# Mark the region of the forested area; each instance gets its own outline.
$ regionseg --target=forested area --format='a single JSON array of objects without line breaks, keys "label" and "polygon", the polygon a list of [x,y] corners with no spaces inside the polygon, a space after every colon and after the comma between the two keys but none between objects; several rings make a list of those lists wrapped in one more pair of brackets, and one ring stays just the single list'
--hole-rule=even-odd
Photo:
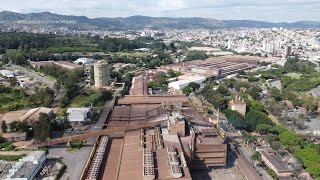
[{"label": "forested area", "polygon": [[48,88],[35,88],[35,93],[31,95],[27,95],[24,90],[10,87],[5,87],[4,85],[0,85],[0,111],[12,111],[27,108],[41,107],[42,106],[46,107],[50,107],[51,102],[54,94],[53,90],[52,90]]},{"label": "forested area", "polygon": [[[166,53],[163,51],[170,50],[175,53],[176,49],[174,42],[166,45],[160,40],[156,40],[150,37],[141,37],[134,40],[130,40],[125,38],[111,38],[107,37],[103,39],[98,36],[90,37],[77,37],[53,35],[49,35],[26,33],[0,33],[0,54],[3,54],[1,61],[5,63],[11,61],[15,64],[22,65],[27,64],[27,60],[29,59],[33,61],[60,60],[67,60],[74,61],[80,57],[71,53],[76,52],[103,51],[107,53],[114,52],[132,52],[136,49],[141,48],[149,48],[150,50],[156,56],[144,56],[137,58],[134,56],[128,56],[116,55],[107,59],[112,63],[131,63],[143,65],[148,68],[153,68],[160,65],[172,63],[172,58]],[[54,55],[56,54],[61,54],[58,56]]]},{"label": "forested area", "polygon": [[191,51],[188,52],[186,57],[184,61],[200,60],[204,60],[208,58],[208,54],[207,56],[206,52],[202,51],[195,50]]},{"label": "forested area", "polygon": [[80,81],[84,74],[82,69],[78,70],[68,70],[54,64],[48,66],[46,66],[41,70],[42,72],[51,76],[57,79],[57,83],[58,85],[62,85],[64,89],[64,94],[61,98],[59,104],[60,107],[67,107],[70,103],[72,99],[78,95],[81,89],[79,85]]}]

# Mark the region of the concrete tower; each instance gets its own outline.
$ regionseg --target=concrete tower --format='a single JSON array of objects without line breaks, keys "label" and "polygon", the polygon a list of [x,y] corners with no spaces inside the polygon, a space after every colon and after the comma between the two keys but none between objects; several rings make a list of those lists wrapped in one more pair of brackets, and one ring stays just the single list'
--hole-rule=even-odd
[{"label": "concrete tower", "polygon": [[97,88],[101,88],[109,85],[110,78],[109,75],[108,63],[107,62],[103,60],[104,61],[100,61],[94,64],[94,73],[95,87]]}]

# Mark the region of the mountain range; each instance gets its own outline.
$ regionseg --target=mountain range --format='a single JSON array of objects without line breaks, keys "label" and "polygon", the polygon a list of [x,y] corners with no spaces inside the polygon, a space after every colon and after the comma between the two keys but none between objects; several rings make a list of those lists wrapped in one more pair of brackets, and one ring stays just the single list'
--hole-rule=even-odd
[{"label": "mountain range", "polygon": [[[77,16],[61,15],[48,12],[34,13],[24,14],[6,11],[0,12],[0,27],[8,27],[21,24],[33,26],[46,27],[50,26],[57,27],[67,27],[73,29],[85,29],[87,30],[92,29],[115,30],[131,30],[147,28],[156,29],[166,28],[185,29],[206,28],[210,29],[217,28],[237,28],[241,27],[258,28],[270,28],[274,27],[295,28],[320,28],[320,22],[312,21],[302,21],[291,23],[281,22],[283,23],[274,23],[261,21],[243,20],[219,20],[211,18],[181,18],[159,17],[134,16],[123,18],[122,17],[116,18],[89,18],[85,16]],[[48,23],[48,21],[70,21],[77,22],[68,24],[62,23]],[[44,23],[29,23],[34,21],[41,22],[46,22]]]}]

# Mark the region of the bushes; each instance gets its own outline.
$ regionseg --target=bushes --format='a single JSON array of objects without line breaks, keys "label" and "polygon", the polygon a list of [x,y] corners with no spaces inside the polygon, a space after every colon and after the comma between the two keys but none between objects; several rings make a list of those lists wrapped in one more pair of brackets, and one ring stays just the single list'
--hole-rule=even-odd
[{"label": "bushes", "polygon": [[57,180],[61,179],[67,168],[67,164],[66,166],[63,162],[63,166],[59,171],[55,178],[55,180]]},{"label": "bushes", "polygon": [[21,159],[26,155],[22,154],[24,155],[0,155],[0,160],[9,161],[19,161],[19,159]]}]

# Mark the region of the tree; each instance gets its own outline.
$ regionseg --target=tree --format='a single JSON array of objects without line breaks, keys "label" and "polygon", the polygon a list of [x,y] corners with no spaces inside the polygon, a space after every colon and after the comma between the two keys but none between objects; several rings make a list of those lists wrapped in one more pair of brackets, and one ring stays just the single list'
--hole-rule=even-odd
[{"label": "tree", "polygon": [[260,124],[256,126],[256,132],[258,132],[262,135],[264,135],[268,133],[272,128],[272,126],[268,124]]},{"label": "tree", "polygon": [[0,45],[0,54],[5,54],[6,52],[5,48],[4,47]]},{"label": "tree", "polygon": [[220,109],[223,110],[227,108],[227,101],[223,95],[219,93],[217,93],[213,95],[211,101],[210,101],[216,109]]},{"label": "tree", "polygon": [[204,60],[208,58],[208,55],[203,51],[193,50],[195,51],[189,51],[184,61],[200,60]]},{"label": "tree", "polygon": [[14,132],[18,130],[17,127],[17,123],[19,122],[16,121],[14,121],[9,124],[10,131],[14,131]]},{"label": "tree", "polygon": [[154,89],[158,87],[159,87],[158,83],[157,83],[154,81],[149,81],[147,84],[148,88],[150,88]]},{"label": "tree", "polygon": [[27,132],[29,128],[29,124],[27,120],[22,120],[24,121],[18,121],[16,125],[17,130],[23,132]]},{"label": "tree", "polygon": [[244,117],[237,111],[232,110],[228,109],[226,110],[223,111],[223,112],[227,118],[229,123],[233,125],[235,128],[240,129],[246,129],[246,125],[244,119]]},{"label": "tree", "polygon": [[10,78],[8,79],[11,87],[15,87],[18,83],[16,78],[14,77],[12,78]]},{"label": "tree", "polygon": [[168,74],[170,78],[172,78],[176,77],[176,73],[171,69],[169,70],[168,70],[167,74]]},{"label": "tree", "polygon": [[59,91],[61,89],[61,85],[57,82],[55,82],[53,88],[57,91]]},{"label": "tree", "polygon": [[[94,85],[95,84],[94,75],[94,68],[92,65],[90,68],[90,85]],[[112,72],[112,71],[111,70],[111,72]],[[111,75],[111,74],[110,73],[110,75]]]},{"label": "tree", "polygon": [[304,149],[297,149],[294,153],[294,154],[298,159],[302,160],[303,163],[306,168],[307,171],[315,177],[320,178],[320,154],[317,150],[310,147],[308,147]]},{"label": "tree", "polygon": [[250,159],[254,161],[256,161],[260,162],[261,160],[261,154],[257,151],[255,151],[255,153],[251,155]]},{"label": "tree", "polygon": [[224,86],[219,86],[216,91],[221,94],[225,96],[227,96],[229,92],[227,88]]},{"label": "tree", "polygon": [[262,112],[266,111],[264,109],[264,106],[262,102],[257,100],[247,100],[249,109],[249,111],[254,110]]},{"label": "tree", "polygon": [[182,91],[183,93],[187,95],[191,94],[192,90],[189,86],[187,86],[183,88]]},{"label": "tree", "polygon": [[192,82],[191,83],[190,82],[188,86],[194,91],[200,88],[200,85],[198,83]]},{"label": "tree", "polygon": [[260,94],[262,91],[263,90],[259,87],[255,85],[253,86],[252,86],[246,91],[252,98],[256,100],[260,98]]},{"label": "tree", "polygon": [[34,121],[32,125],[32,126],[34,133],[34,137],[35,139],[40,141],[44,141],[48,138],[50,137],[51,128],[50,123],[50,119],[46,114],[42,113],[41,112],[38,121]]},{"label": "tree", "polygon": [[3,120],[1,123],[1,129],[3,133],[7,132],[7,126],[5,121]]},{"label": "tree", "polygon": [[275,99],[275,100],[279,102],[280,101],[282,100],[282,96],[283,96],[280,90],[274,87],[272,87],[268,92],[268,93],[270,97]]},{"label": "tree", "polygon": [[255,130],[257,126],[257,125],[262,124],[268,124],[272,125],[273,124],[269,117],[265,114],[259,111],[253,110],[247,113],[245,117],[245,121],[248,126],[247,125],[247,130],[251,132]]},{"label": "tree", "polygon": [[154,81],[157,83],[158,83],[159,86],[161,86],[165,84],[167,84],[167,77],[166,73],[162,72],[157,72],[154,77]]}]

